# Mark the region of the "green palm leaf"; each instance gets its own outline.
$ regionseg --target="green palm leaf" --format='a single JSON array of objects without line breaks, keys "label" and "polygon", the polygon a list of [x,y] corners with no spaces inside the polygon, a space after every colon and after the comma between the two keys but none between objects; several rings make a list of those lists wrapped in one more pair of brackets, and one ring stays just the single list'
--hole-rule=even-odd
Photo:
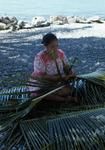
[{"label": "green palm leaf", "polygon": [[[21,140],[28,149],[51,149],[64,150],[69,149],[73,150],[80,149],[85,149],[87,146],[87,149],[97,148],[100,149],[104,149],[105,144],[104,139],[105,138],[104,133],[105,115],[104,117],[105,111],[105,72],[96,72],[88,74],[79,75],[75,78],[70,78],[68,83],[64,83],[65,82],[55,84],[47,81],[36,83],[35,81],[31,82],[27,82],[23,87],[31,86],[36,87],[40,86],[40,90],[39,90],[41,94],[36,97],[30,97],[30,95],[33,91],[12,90],[8,91],[5,90],[0,92],[0,98],[3,102],[3,105],[0,106],[0,131],[3,132],[7,131],[11,132],[11,126],[15,125],[17,122],[19,126],[19,134],[16,134],[16,137],[14,137],[14,142],[12,137],[14,133],[17,133],[17,131],[14,131],[10,138],[8,134],[10,140],[6,143],[10,148],[18,144],[19,144]],[[43,98],[58,91],[59,90],[65,87],[66,84],[69,84],[74,88],[72,92],[74,96],[78,96],[80,100],[80,106],[73,106],[68,104],[64,104],[58,108],[53,109],[52,106],[47,110],[47,116],[46,114],[43,119],[37,119],[26,121],[23,120],[25,116],[30,113],[31,110],[36,109],[38,104],[43,101]],[[7,102],[11,100],[12,98],[20,103],[11,104],[11,110]],[[15,109],[15,111],[11,111],[13,106]],[[82,87],[80,86],[82,80]],[[45,108],[42,109],[45,110]]]}]

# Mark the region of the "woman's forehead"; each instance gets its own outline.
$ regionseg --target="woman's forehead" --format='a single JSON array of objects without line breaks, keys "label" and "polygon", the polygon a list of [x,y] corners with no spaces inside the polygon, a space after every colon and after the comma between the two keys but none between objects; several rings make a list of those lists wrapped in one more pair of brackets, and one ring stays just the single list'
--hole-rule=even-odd
[{"label": "woman's forehead", "polygon": [[58,45],[58,41],[56,40],[52,41],[49,45],[51,46],[52,45]]}]

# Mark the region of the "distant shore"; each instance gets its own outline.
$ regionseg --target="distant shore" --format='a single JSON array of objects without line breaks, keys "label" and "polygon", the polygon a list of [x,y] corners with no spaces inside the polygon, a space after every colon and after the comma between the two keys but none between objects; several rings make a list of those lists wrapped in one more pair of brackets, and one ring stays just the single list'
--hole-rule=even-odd
[{"label": "distant shore", "polygon": [[11,17],[5,16],[7,17],[2,16],[1,18],[0,16],[0,32],[9,32],[18,31],[23,29],[27,29],[40,28],[49,27],[53,25],[70,25],[74,23],[77,24],[95,24],[93,23],[101,24],[105,24],[105,18],[97,16],[89,17],[88,18],[79,16],[50,16],[47,18],[43,16],[36,16],[32,18],[32,21],[19,20],[15,17]]}]

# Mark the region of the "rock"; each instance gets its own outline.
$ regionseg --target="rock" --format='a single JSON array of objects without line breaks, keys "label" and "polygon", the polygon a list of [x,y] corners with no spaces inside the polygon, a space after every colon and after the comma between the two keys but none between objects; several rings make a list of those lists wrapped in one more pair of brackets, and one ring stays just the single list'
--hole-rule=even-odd
[{"label": "rock", "polygon": [[18,27],[16,28],[20,29],[24,29],[26,23],[24,21],[20,20],[19,22],[18,20],[18,26],[17,24]]},{"label": "rock", "polygon": [[11,24],[17,25],[18,23],[18,21],[16,17],[12,17],[11,20]]},{"label": "rock", "polygon": [[69,16],[67,17],[68,21],[69,24],[74,23],[88,23],[86,19],[87,18],[82,17],[74,16],[71,17]]},{"label": "rock", "polygon": [[76,23],[76,20],[77,18],[73,16],[71,17],[72,16],[68,16],[67,19],[69,24],[74,23]]},{"label": "rock", "polygon": [[1,22],[7,25],[7,24],[11,23],[11,21],[9,17],[1,17],[0,22]]},{"label": "rock", "polygon": [[67,17],[63,16],[50,16],[50,23],[59,25],[68,24],[68,22]]},{"label": "rock", "polygon": [[0,20],[1,24],[1,28],[2,30],[11,29],[11,31],[15,31],[16,30],[18,21],[16,17],[12,17],[11,19],[8,17],[1,17]]},{"label": "rock", "polygon": [[38,16],[40,17],[34,17],[32,20],[32,26],[35,27],[43,27],[51,25],[50,24],[44,17]]},{"label": "rock", "polygon": [[50,26],[50,23],[46,21],[46,22],[40,25],[36,26],[37,27],[46,27]]},{"label": "rock", "polygon": [[29,29],[34,28],[32,24],[29,22],[21,21],[21,19],[18,23],[17,29],[19,30],[20,29]]},{"label": "rock", "polygon": [[2,17],[0,17],[0,24],[2,21]]},{"label": "rock", "polygon": [[33,25],[31,23],[27,22],[25,22],[24,27],[24,29],[29,29],[33,28]]},{"label": "rock", "polygon": [[76,23],[84,23],[82,24],[86,23],[90,23],[88,22],[87,22],[86,18],[82,17],[76,17]]},{"label": "rock", "polygon": [[97,16],[93,16],[95,17],[91,17],[87,19],[88,22],[95,23],[93,22],[98,23],[104,23],[104,22],[101,17]]},{"label": "rock", "polygon": [[17,27],[18,21],[16,17],[12,17],[11,20],[12,21],[8,24],[7,25],[8,28],[12,30],[10,31],[16,31],[17,29]]},{"label": "rock", "polygon": [[5,23],[0,22],[0,30],[5,30],[7,26],[6,25]]},{"label": "rock", "polygon": [[9,27],[10,31],[16,31],[17,30],[17,26],[16,25],[12,25],[10,26]]}]

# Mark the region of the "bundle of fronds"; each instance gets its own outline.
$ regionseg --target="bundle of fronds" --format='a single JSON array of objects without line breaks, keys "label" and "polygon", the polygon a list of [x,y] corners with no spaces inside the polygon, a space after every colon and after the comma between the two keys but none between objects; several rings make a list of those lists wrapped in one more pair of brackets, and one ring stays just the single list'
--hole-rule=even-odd
[{"label": "bundle of fronds", "polygon": [[[50,150],[85,150],[92,149],[105,150],[105,128],[104,130],[105,122],[105,72],[95,72],[88,74],[80,75],[75,78],[71,78],[66,82],[62,82],[54,83],[43,80],[43,81],[37,80],[39,81],[30,81],[22,84],[10,89],[5,89],[0,92],[0,145],[1,149],[6,149],[10,150],[14,147],[18,149],[20,147],[24,149],[31,149],[40,150],[45,149]],[[79,104],[73,105],[66,101],[66,102],[58,104],[45,102],[43,104],[43,99],[48,95],[52,94],[58,91],[69,84],[72,89],[72,95],[78,97]],[[37,92],[37,96],[32,97],[31,94],[37,91],[30,91],[28,86],[38,87]],[[34,111],[33,117],[30,121],[30,116]],[[39,116],[36,114],[41,114]]]}]

